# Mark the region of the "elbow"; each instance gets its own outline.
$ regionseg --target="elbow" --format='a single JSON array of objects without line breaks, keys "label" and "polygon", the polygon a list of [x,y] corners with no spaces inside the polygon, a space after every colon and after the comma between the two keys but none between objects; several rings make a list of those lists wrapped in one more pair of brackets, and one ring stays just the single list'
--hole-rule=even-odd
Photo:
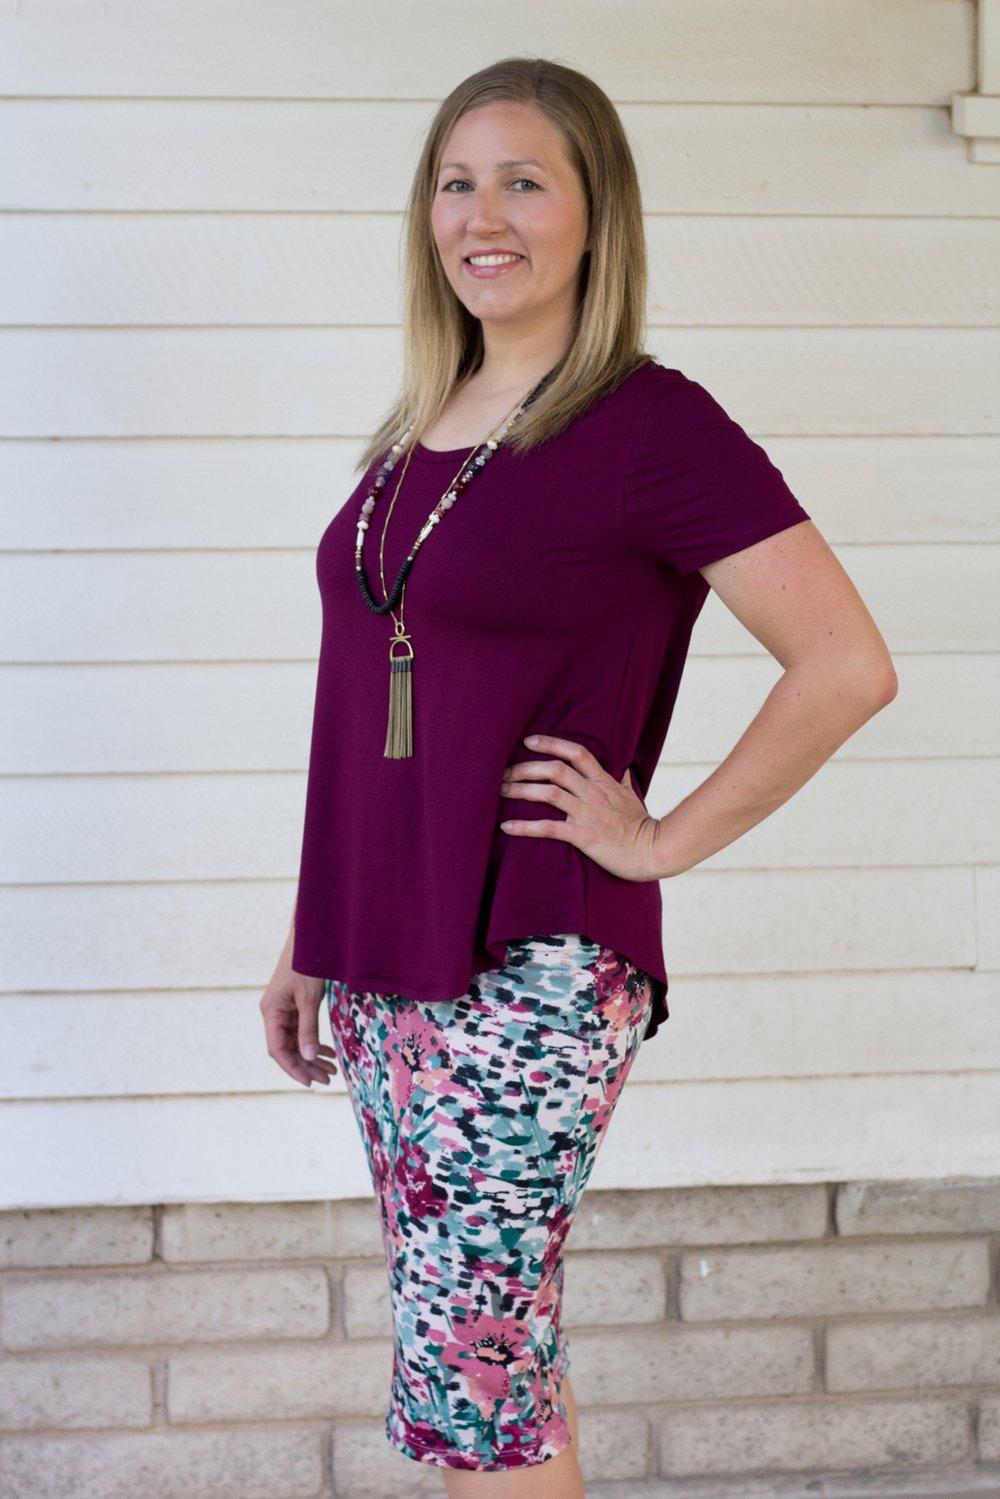
[{"label": "elbow", "polygon": [[823,690],[837,700],[862,723],[893,701],[899,691],[899,681],[889,651],[881,650],[875,653],[868,651],[834,662],[827,658],[820,658],[812,662],[802,663],[802,670],[815,673],[815,680],[822,685]]},{"label": "elbow", "polygon": [[870,717],[893,701],[899,691],[899,681],[891,658],[886,651],[875,659],[867,658],[856,666],[852,676],[856,696],[866,711],[866,717]]},{"label": "elbow", "polygon": [[885,707],[896,698],[899,688],[899,681],[891,657],[886,653],[883,659],[869,675],[869,684],[875,695],[877,708]]}]

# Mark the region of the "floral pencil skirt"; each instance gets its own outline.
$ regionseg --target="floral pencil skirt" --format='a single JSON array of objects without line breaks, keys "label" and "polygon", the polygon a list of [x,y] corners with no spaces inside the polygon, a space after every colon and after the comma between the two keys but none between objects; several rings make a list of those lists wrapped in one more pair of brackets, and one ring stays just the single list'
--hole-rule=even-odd
[{"label": "floral pencil skirt", "polygon": [[391,1445],[414,1460],[446,1467],[499,1471],[542,1463],[572,1442],[560,1385],[569,1367],[568,1341],[560,1326],[564,1241],[651,1014],[652,982],[646,973],[615,952],[577,934],[510,941],[504,966],[475,975],[465,996],[442,1004],[354,990],[331,978],[324,989],[334,1045],[363,1140],[380,1213],[391,1296],[394,1360],[385,1432]]}]

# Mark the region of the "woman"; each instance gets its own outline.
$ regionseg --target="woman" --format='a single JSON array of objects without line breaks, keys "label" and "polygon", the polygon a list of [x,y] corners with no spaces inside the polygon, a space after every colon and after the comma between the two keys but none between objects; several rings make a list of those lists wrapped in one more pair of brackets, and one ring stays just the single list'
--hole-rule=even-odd
[{"label": "woman", "polygon": [[[262,1003],[269,1055],[306,1087],[344,1072],[377,1192],[391,1289],[395,1354],[386,1435],[401,1453],[441,1467],[448,1494],[575,1498],[583,1493],[568,1353],[559,1318],[564,1240],[637,1049],[667,1018],[660,881],[699,864],[782,805],[897,689],[888,649],[851,582],[772,462],[702,386],[640,348],[647,281],[641,203],[633,160],[615,108],[591,79],[551,61],[508,58],[468,78],[444,101],[432,122],[409,196],[402,393],[361,456],[362,481],[321,538],[316,562],[324,613],[297,905],[292,929]],[[724,763],[664,818],[650,816],[643,800],[663,747],[693,625],[711,587],[785,671]],[[318,1044],[318,1008],[325,998],[335,1047]]]}]

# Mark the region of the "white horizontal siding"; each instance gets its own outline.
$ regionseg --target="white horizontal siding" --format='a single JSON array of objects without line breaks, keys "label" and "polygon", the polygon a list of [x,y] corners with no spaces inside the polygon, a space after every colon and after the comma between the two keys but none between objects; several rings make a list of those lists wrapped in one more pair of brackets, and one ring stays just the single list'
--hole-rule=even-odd
[{"label": "white horizontal siding", "polygon": [[[0,332],[0,436],[327,436],[360,434],[387,407],[395,392],[402,339],[396,328],[66,330],[49,328]],[[749,431],[767,435],[1000,434],[1000,329],[650,329],[647,347],[663,361],[702,381]]]},{"label": "white horizontal siding", "polygon": [[[434,105],[430,103],[83,100],[9,101],[0,106],[0,184],[0,193],[10,207],[22,210],[141,210],[399,213]],[[996,217],[995,177],[967,159],[965,139],[952,132],[948,107],[659,103],[621,105],[620,114],[634,146],[648,213],[955,215]]]},{"label": "white horizontal siding", "polygon": [[[320,610],[312,553],[275,551],[157,551],[75,554],[28,553],[0,555],[0,660],[11,662],[76,661],[281,660],[314,657],[318,639]],[[941,544],[933,546],[853,546],[836,549],[859,589],[879,598],[879,624],[892,651],[1000,651],[1000,593],[995,589],[996,561],[994,549],[977,544]],[[698,651],[710,654],[756,654],[765,650],[712,593],[695,627]],[[272,616],[247,606],[261,597],[282,600]],[[822,530],[822,515],[813,516]]]},{"label": "white horizontal siding", "polygon": [[[1000,1066],[1000,1015],[996,975],[954,968],[723,976],[680,974],[670,992],[670,1044],[644,1046],[634,1062],[630,1080],[649,1082],[892,1075],[996,1071]],[[5,1099],[111,1098],[174,1094],[301,1093],[299,1086],[273,1065],[262,1045],[257,989],[196,989],[10,994],[0,1004],[0,1054],[16,1053],[21,1065],[5,1078]],[[339,1072],[330,1085],[331,1093],[345,1090]],[[195,1032],[204,1039],[198,1048],[189,1043]]]},{"label": "white horizontal siding", "polygon": [[[614,1151],[610,1139],[599,1154],[589,1183],[593,1189],[852,1180],[904,1180],[914,1178],[914,1136],[927,1113],[935,1122],[921,1143],[921,1173],[934,1178],[995,1175],[1000,1139],[995,1073],[935,1073],[926,1075],[679,1082],[626,1086],[616,1105]],[[6,1191],[24,1208],[90,1203],[284,1201],[371,1196],[371,1180],[348,1097],[317,1085],[301,1098],[274,1094],[73,1100],[0,1104],[0,1151],[4,1153]]]},{"label": "white horizontal siding", "polygon": [[[668,968],[675,974],[806,973],[909,968],[975,968],[979,959],[977,921],[992,914],[977,907],[976,872],[972,867],[907,867],[735,869],[706,870],[700,866],[663,885]],[[249,987],[258,982],[262,993],[288,931],[294,888],[292,879],[206,880],[195,882],[24,885],[11,890],[4,901],[5,987],[14,993],[111,989]]]},{"label": "white horizontal siding", "polygon": [[[0,440],[0,549],[113,551],[154,548],[314,548],[326,524],[354,488],[360,441],[348,438],[74,440]],[[1000,436],[889,435],[777,436],[757,431],[756,435],[832,544],[858,542],[907,543],[1000,541],[1000,505],[997,501]]]},{"label": "white horizontal siding", "polygon": [[[27,776],[304,770],[307,763],[316,663],[225,662],[0,667],[0,696],[7,710],[0,722],[0,776]],[[1000,655],[989,653],[899,654],[895,658],[901,689],[891,708],[871,719],[836,752],[835,760],[1000,756]],[[776,661],[764,653],[712,657],[699,652],[696,642],[685,668],[664,757],[671,765],[716,763],[724,757],[781,673]]]},{"label": "white horizontal siding", "polygon": [[[28,325],[180,326],[391,325],[398,321],[402,219],[396,214],[170,214],[142,212],[56,214],[42,212],[0,219],[0,322]],[[1000,323],[1000,222],[988,219],[892,218],[775,216],[758,218],[665,213],[648,218],[650,280],[649,319],[653,325],[847,327],[996,326]]]},{"label": "white horizontal siding", "polygon": [[[7,833],[0,854],[0,884],[22,884],[261,879],[296,875],[305,792],[304,773],[276,772],[203,775],[38,776],[0,780],[0,823]],[[1000,762],[995,759],[879,760],[839,761],[835,758],[787,803],[737,841],[701,863],[700,869],[849,868],[888,866],[925,867],[1000,863]],[[661,764],[646,801],[653,815],[663,816],[705,779],[706,766]]]},{"label": "white horizontal siding", "polygon": [[[1000,1147],[1000,860],[997,811],[1000,756],[1000,184],[950,128],[950,95],[975,86],[972,0],[754,0],[675,0],[515,0],[496,13],[442,0],[431,19],[396,1],[150,0],[141,7],[76,0],[0,0],[0,389],[0,983],[0,1206],[367,1195],[371,1184],[342,1081],[307,1094],[265,1056],[258,1002],[288,928],[297,865],[320,619],[313,549],[353,484],[360,441],[394,395],[398,371],[400,214],[424,130],[438,100],[463,75],[510,51],[555,56],[594,75],[620,105],[643,181],[650,255],[649,348],[706,385],[766,448],[855,581],[894,653],[901,691],[775,816],[663,889],[671,1021],[640,1055],[592,1181],[607,1186],[994,1173]],[[781,670],[712,595],[698,624],[650,810],[667,811],[729,751]],[[281,598],[267,619],[245,601]]]},{"label": "white horizontal siding", "polygon": [[507,0],[502,9],[470,11],[466,0],[435,0],[432,25],[422,12],[412,20],[395,0],[284,0],[280,7],[258,0],[144,0],[139,8],[93,0],[5,0],[0,9],[0,91],[18,95],[175,96],[195,97],[440,99],[461,77],[510,52],[551,54],[596,76],[616,101],[663,99],[692,100],[914,103],[946,99],[952,89],[974,87],[974,8],[968,0],[811,0],[808,6],[770,0],[716,0],[708,7],[700,0],[617,0],[611,13],[606,0]]}]

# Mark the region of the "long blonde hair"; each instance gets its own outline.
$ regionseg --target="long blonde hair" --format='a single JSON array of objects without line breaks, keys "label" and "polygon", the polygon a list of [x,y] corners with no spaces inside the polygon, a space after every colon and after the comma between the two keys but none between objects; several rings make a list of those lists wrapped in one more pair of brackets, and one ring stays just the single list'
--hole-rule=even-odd
[{"label": "long blonde hair", "polygon": [[554,375],[536,401],[524,411],[506,441],[520,453],[535,448],[562,430],[638,366],[653,358],[642,347],[648,274],[640,189],[632,152],[617,111],[605,92],[586,75],[549,59],[507,57],[466,78],[441,103],[429,127],[407,201],[403,311],[403,371],[399,396],[366,446],[356,468],[367,471],[415,421],[417,435],[428,428],[454,391],[480,367],[483,356],[482,327],[458,299],[444,272],[432,232],[431,211],[444,146],[455,123],[467,111],[499,100],[535,104],[561,132],[583,187],[590,216],[590,249],[585,253],[574,336]]}]

